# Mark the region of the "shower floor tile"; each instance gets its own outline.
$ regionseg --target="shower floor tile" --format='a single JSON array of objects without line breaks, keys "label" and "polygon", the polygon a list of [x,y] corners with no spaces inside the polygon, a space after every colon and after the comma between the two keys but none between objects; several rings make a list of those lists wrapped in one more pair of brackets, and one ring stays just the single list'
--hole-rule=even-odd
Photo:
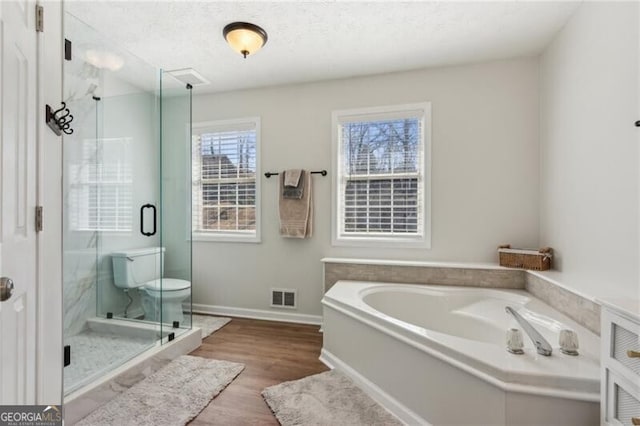
[{"label": "shower floor tile", "polygon": [[71,364],[64,368],[64,383],[65,395],[90,382],[97,377],[117,367],[155,344],[156,340],[140,337],[134,337],[103,333],[87,330],[65,339],[65,345],[71,345]]}]

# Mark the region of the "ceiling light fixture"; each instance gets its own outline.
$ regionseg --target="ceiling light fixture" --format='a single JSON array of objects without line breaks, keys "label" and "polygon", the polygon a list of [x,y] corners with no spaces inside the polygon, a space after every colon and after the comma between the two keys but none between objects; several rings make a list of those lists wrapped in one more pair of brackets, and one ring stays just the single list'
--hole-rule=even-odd
[{"label": "ceiling light fixture", "polygon": [[265,30],[258,26],[250,23],[242,22],[234,22],[225,26],[223,30],[223,36],[232,48],[241,54],[242,54],[245,59],[249,54],[253,54],[266,44],[268,38]]}]

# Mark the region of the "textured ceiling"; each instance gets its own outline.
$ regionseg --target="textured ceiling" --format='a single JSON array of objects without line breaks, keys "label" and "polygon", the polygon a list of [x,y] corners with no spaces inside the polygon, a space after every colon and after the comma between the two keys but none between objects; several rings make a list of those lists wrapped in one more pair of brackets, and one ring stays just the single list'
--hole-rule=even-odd
[{"label": "textured ceiling", "polygon": [[[396,1],[370,2],[318,1],[314,2],[205,2],[183,1],[164,2],[110,1],[78,2],[66,2],[69,13],[73,14],[147,62],[165,69],[194,68],[210,81],[210,85],[198,87],[198,92],[217,92],[246,88],[374,74],[434,66],[456,64],[538,54],[565,23],[578,6],[579,2],[400,2]],[[262,26],[268,33],[269,39],[264,48],[253,56],[244,59],[228,47],[221,34],[223,27],[232,21],[247,21]]]}]

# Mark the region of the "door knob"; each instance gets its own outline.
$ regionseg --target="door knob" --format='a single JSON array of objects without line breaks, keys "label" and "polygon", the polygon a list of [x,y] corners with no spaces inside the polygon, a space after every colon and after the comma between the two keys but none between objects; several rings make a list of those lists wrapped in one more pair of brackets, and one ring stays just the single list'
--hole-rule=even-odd
[{"label": "door knob", "polygon": [[8,300],[11,297],[14,287],[13,281],[9,278],[7,277],[3,277],[1,278],[0,279],[0,302]]}]

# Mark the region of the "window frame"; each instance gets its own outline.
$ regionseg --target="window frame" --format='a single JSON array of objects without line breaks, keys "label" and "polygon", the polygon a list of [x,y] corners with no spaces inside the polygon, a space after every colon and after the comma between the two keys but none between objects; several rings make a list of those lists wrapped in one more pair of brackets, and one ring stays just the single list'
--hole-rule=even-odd
[{"label": "window frame", "polygon": [[[332,165],[333,169],[332,178],[332,186],[331,239],[332,246],[364,247],[412,248],[431,249],[431,127],[431,102],[426,102],[336,110],[332,112]],[[341,216],[341,209],[343,201],[340,199],[342,194],[340,186],[343,181],[341,127],[343,122],[349,122],[349,116],[360,119],[364,116],[371,115],[373,121],[384,120],[386,114],[390,118],[416,111],[422,111],[422,130],[423,156],[422,161],[423,169],[420,175],[423,190],[422,203],[422,217],[417,219],[422,221],[422,235],[383,235],[379,233],[368,235],[344,235],[340,233],[341,228],[340,221],[345,220]]]},{"label": "window frame", "polygon": [[[193,122],[192,127],[191,151],[193,159],[193,137],[199,134],[207,131],[212,132],[220,131],[238,126],[254,125],[256,137],[255,161],[256,165],[255,192],[255,211],[256,229],[254,233],[239,231],[200,231],[195,228],[192,229],[191,236],[192,240],[198,242],[226,242],[249,243],[261,243],[261,178],[261,119],[257,116],[247,117],[201,122]],[[195,206],[193,198],[191,196],[191,204],[192,214],[196,207],[200,208],[203,206]],[[193,179],[191,176],[190,183],[191,194],[193,194]],[[190,162],[191,167],[190,169],[192,177],[194,164]]]}]

